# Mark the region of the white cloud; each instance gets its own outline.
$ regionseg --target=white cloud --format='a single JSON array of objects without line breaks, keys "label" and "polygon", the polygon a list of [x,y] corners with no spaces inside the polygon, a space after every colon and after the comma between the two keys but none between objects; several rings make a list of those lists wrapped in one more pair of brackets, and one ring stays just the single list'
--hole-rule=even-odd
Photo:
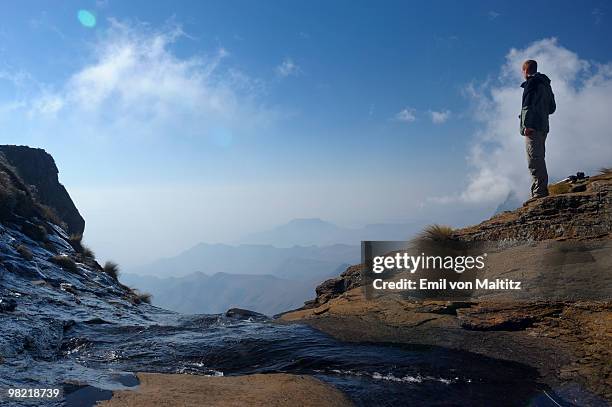
[{"label": "white cloud", "polygon": [[525,154],[524,138],[519,134],[519,113],[522,90],[519,85],[522,81],[520,69],[525,58],[538,60],[539,70],[551,78],[557,104],[557,111],[551,118],[551,130],[548,136],[546,158],[551,183],[577,171],[591,172],[612,164],[612,138],[610,134],[610,107],[612,103],[612,63],[590,63],[559,44],[555,37],[534,42],[523,49],[511,49],[496,81],[484,83],[481,87],[471,86],[467,90],[474,103],[474,118],[480,125],[468,158],[468,164],[471,168],[466,189],[459,196],[442,198],[441,201],[461,201],[473,203],[500,202],[512,190],[517,191],[520,197],[527,197],[530,183]]},{"label": "white cloud", "polygon": [[494,20],[498,18],[501,14],[499,12],[493,11],[489,11],[487,14],[487,15],[490,20]]},{"label": "white cloud", "polygon": [[290,58],[285,58],[280,65],[276,66],[276,74],[282,77],[295,76],[300,75],[301,71],[300,67]]},{"label": "white cloud", "polygon": [[416,110],[412,108],[406,107],[403,109],[395,115],[395,119],[402,122],[406,122],[408,123],[416,121]]},{"label": "white cloud", "polygon": [[440,124],[444,123],[449,119],[451,115],[451,111],[449,110],[445,110],[441,111],[429,111],[429,113],[431,117],[432,122],[435,124]]},{"label": "white cloud", "polygon": [[[23,92],[19,107],[8,115],[0,116],[0,121],[14,121],[20,110],[40,133],[62,133],[100,138],[125,137],[210,137],[212,129],[225,128],[232,131],[264,125],[276,117],[276,113],[258,102],[262,82],[250,78],[236,68],[226,68],[224,63],[230,53],[221,48],[210,54],[181,58],[171,50],[174,43],[185,36],[179,26],[161,31],[154,31],[145,25],[130,25],[111,20],[111,27],[91,48],[92,52],[88,63],[77,70],[62,84],[42,85],[32,81],[32,89]],[[19,78],[0,73],[0,77],[13,80],[16,86]]]}]

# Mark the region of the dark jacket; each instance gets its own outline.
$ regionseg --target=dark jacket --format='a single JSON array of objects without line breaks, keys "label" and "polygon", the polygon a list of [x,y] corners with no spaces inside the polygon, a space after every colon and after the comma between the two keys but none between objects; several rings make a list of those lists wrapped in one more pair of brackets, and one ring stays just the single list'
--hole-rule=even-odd
[{"label": "dark jacket", "polygon": [[523,136],[525,128],[531,128],[537,131],[549,132],[549,115],[554,113],[556,109],[556,105],[553,92],[550,83],[550,79],[545,75],[538,72],[530,77],[520,85],[523,89],[522,106],[520,117],[520,132]]}]

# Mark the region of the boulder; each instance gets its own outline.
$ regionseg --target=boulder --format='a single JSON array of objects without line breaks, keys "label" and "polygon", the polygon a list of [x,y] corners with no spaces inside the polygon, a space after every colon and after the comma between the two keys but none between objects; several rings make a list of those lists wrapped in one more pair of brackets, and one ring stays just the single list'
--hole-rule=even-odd
[{"label": "boulder", "polygon": [[10,298],[6,299],[7,298],[1,298],[0,301],[0,312],[12,312],[16,309],[17,303],[14,299]]},{"label": "boulder", "polygon": [[269,318],[266,315],[253,311],[237,308],[232,308],[225,312],[225,316],[229,318],[243,320],[264,320]]}]

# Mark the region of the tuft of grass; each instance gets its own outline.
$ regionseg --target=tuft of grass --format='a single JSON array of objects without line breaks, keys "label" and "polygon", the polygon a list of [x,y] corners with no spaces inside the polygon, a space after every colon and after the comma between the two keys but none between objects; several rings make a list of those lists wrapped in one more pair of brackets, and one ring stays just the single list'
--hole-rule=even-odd
[{"label": "tuft of grass", "polygon": [[88,247],[84,245],[81,245],[81,249],[80,253],[86,258],[93,259],[95,259],[95,254],[93,250]]},{"label": "tuft of grass", "polygon": [[56,255],[49,258],[49,261],[59,266],[65,270],[72,272],[76,272],[78,269],[76,263],[73,259],[66,255]]},{"label": "tuft of grass", "polygon": [[133,288],[132,292],[134,296],[132,301],[136,304],[144,303],[149,304],[151,304],[152,295],[150,293],[144,292],[139,292],[138,290],[134,289]]},{"label": "tuft of grass", "polygon": [[104,265],[102,269],[102,271],[117,281],[119,276],[119,267],[117,263],[111,261],[107,261]]},{"label": "tuft of grass", "polygon": [[84,259],[90,259],[95,260],[95,255],[94,251],[87,246],[82,242],[83,238],[83,234],[71,234],[68,239],[68,243],[72,246],[77,253],[81,254]]},{"label": "tuft of grass", "polygon": [[62,220],[54,209],[44,204],[38,203],[36,205],[41,214],[42,217],[48,221],[65,229],[67,228],[66,223]]},{"label": "tuft of grass", "polygon": [[443,242],[447,241],[452,240],[453,231],[453,227],[442,225],[435,224],[425,227],[424,229],[417,237],[417,239],[422,241],[439,242]]},{"label": "tuft of grass", "polygon": [[80,251],[82,247],[82,243],[83,235],[81,234],[74,234],[74,233],[69,236],[68,242],[76,251]]},{"label": "tuft of grass", "polygon": [[550,195],[555,195],[564,194],[570,192],[572,185],[566,182],[559,182],[561,183],[553,184],[548,186],[548,190]]},{"label": "tuft of grass", "polygon": [[19,244],[16,248],[16,250],[20,256],[26,260],[30,261],[33,259],[33,255],[31,251],[30,251],[28,247],[22,244]]}]

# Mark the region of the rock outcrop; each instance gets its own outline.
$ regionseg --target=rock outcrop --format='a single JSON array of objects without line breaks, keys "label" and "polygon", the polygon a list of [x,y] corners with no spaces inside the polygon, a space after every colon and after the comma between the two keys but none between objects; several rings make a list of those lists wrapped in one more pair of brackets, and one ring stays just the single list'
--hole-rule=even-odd
[{"label": "rock outcrop", "polygon": [[328,279],[318,286],[316,288],[316,299],[305,302],[305,308],[315,308],[340,295],[345,292],[363,285],[362,278],[362,273],[364,266],[360,264],[348,267],[339,277]]},{"label": "rock outcrop", "polygon": [[493,266],[487,265],[485,277],[522,280],[525,287],[520,294],[506,294],[499,292],[476,294],[464,301],[436,301],[411,298],[394,293],[376,298],[367,297],[364,290],[363,265],[352,266],[339,277],[326,281],[317,288],[315,299],[306,303],[302,309],[281,315],[281,321],[302,321],[343,340],[390,342],[443,346],[527,364],[538,369],[545,383],[567,402],[582,405],[607,405],[612,399],[612,205],[612,171],[605,171],[599,175],[591,177],[580,185],[566,188],[566,192],[540,199],[515,210],[501,213],[477,225],[452,231],[447,238],[453,242],[470,246],[479,245],[486,247]]},{"label": "rock outcrop", "polygon": [[612,170],[590,178],[578,188],[573,188],[578,191],[549,196],[530,203],[525,206],[514,211],[503,212],[475,226],[457,230],[454,238],[465,241],[492,241],[497,240],[532,241],[540,241],[550,239],[589,239],[609,237],[612,232]]},{"label": "rock outcrop", "polygon": [[31,148],[26,146],[0,145],[0,152],[6,160],[16,171],[23,182],[29,186],[37,201],[53,210],[66,225],[69,234],[82,235],[85,227],[85,222],[65,188],[58,180],[58,169],[52,156],[42,149]]}]

